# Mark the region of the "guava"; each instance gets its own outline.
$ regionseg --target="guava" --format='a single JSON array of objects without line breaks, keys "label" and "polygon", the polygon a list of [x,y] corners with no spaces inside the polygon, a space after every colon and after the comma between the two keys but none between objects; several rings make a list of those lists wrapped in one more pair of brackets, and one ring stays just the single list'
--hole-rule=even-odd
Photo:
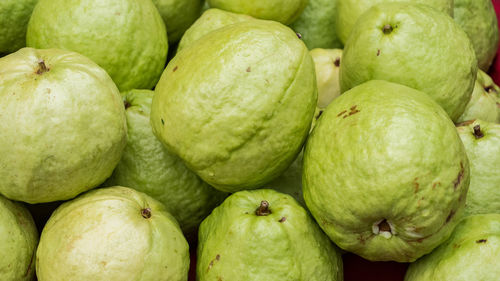
[{"label": "guava", "polygon": [[212,280],[251,281],[284,280],[306,280],[310,281],[337,280],[343,280],[342,261],[339,252],[310,216],[308,212],[297,203],[291,196],[268,189],[248,191],[242,191],[232,194],[203,221],[200,228],[197,252],[197,281]]},{"label": "guava", "polygon": [[204,12],[201,17],[196,20],[184,34],[179,43],[178,47],[177,52],[179,52],[183,49],[199,39],[205,35],[213,31],[232,24],[240,22],[255,19],[252,17],[247,15],[234,13],[218,9],[212,8]]},{"label": "guava", "polygon": [[168,39],[169,43],[174,43],[179,41],[183,34],[196,19],[200,16],[202,7],[205,2],[202,0],[153,0],[153,2],[156,6],[165,23],[168,34]]},{"label": "guava", "polygon": [[43,229],[36,255],[36,273],[39,281],[91,280],[96,281],[122,280],[153,281],[174,281],[187,280],[189,261],[188,243],[183,236],[178,224],[161,203],[145,194],[132,189],[118,186],[93,190],[61,205],[53,214]]},{"label": "guava", "polygon": [[168,50],[167,32],[162,18],[153,2],[140,0],[39,0],[30,20],[27,32],[27,45],[38,49],[56,48],[69,50],[77,52],[88,57],[106,70],[121,91],[138,88],[143,89],[152,89],[156,84],[165,66]]},{"label": "guava", "polygon": [[39,0],[2,0],[0,3],[0,56],[14,52],[26,46],[26,31],[29,20],[34,7]]},{"label": "guava", "polygon": [[466,202],[465,211],[465,215],[488,213],[500,213],[500,124],[487,122],[482,120],[476,120],[458,125],[457,130],[464,145],[470,162],[470,166],[471,180]]},{"label": "guava", "polygon": [[307,206],[319,224],[333,242],[343,249],[373,261],[387,261],[410,262],[429,252],[447,239],[462,215],[469,183],[469,162],[463,145],[452,122],[443,109],[426,95],[409,87],[379,80],[373,80],[349,90],[333,101],[322,114],[308,139],[304,153],[303,192]]},{"label": "guava", "polygon": [[335,14],[337,2],[339,0],[308,0],[308,3],[301,15],[291,26],[292,29],[301,34],[303,40],[309,49],[320,48],[330,49],[337,48],[341,48],[342,44],[335,31]]},{"label": "guava", "polygon": [[[337,35],[342,43],[346,43],[349,36],[358,19],[361,18],[361,15],[374,6],[380,3],[382,7],[393,2],[401,2],[401,0],[338,0],[335,16],[336,25],[335,26]],[[454,0],[412,0],[411,3],[425,4],[430,6],[437,10],[445,13],[452,17],[453,17],[454,7]],[[421,26],[420,24],[413,28],[417,28]]]},{"label": "guava", "polygon": [[221,191],[234,192],[243,189],[257,188],[277,177],[291,164],[298,154],[308,134],[317,101],[317,92],[313,62],[305,45],[290,28],[276,22],[257,20],[236,23],[214,31],[180,52],[170,61],[155,90],[151,112],[151,121],[154,133],[166,146],[168,150],[180,157],[188,167],[209,184]]},{"label": "guava", "polygon": [[130,187],[145,193],[163,203],[168,211],[175,217],[186,235],[193,235],[201,221],[225,198],[226,194],[216,190],[204,182],[195,174],[188,169],[178,157],[168,152],[153,134],[150,123],[150,108],[154,92],[149,90],[132,90],[124,93],[128,134],[127,143],[121,159],[110,178],[106,182],[107,186],[119,185]]},{"label": "guava", "polygon": [[315,65],[317,85],[318,89],[318,102],[317,106],[322,109],[326,108],[331,101],[340,95],[339,71],[342,57],[342,49],[322,49],[318,48],[310,51],[312,57]]},{"label": "guava", "polygon": [[471,216],[466,218],[460,222],[449,239],[430,254],[423,257],[414,263],[410,264],[404,280],[407,281],[426,281],[430,280],[451,281],[459,281],[480,280],[482,281],[497,280],[500,275],[500,268],[497,263],[500,259],[500,214],[486,214]]},{"label": "guava", "polygon": [[119,161],[126,142],[126,122],[123,103],[119,91],[107,73],[88,58],[73,52],[55,49],[42,50],[23,48],[17,52],[0,59],[0,131],[0,193],[10,199],[32,203],[39,203],[70,199],[81,193],[97,186],[108,178]]},{"label": "guava", "polygon": [[491,0],[454,0],[454,19],[467,34],[472,42],[478,62],[479,68],[484,71],[487,71],[492,63],[498,48],[499,38],[499,32],[496,14]]},{"label": "guava", "polygon": [[478,69],[477,77],[471,98],[467,105],[463,114],[458,118],[456,122],[459,123],[471,120],[478,119],[489,122],[500,123],[500,87],[497,86],[489,75]]},{"label": "guava", "polygon": [[340,68],[340,76],[341,92],[344,92],[360,84],[370,80],[384,80],[404,85],[421,91],[427,94],[443,107],[453,121],[457,120],[464,111],[467,104],[470,99],[476,78],[477,68],[477,62],[472,44],[465,33],[451,17],[426,5],[417,5],[405,2],[385,3],[371,7],[360,19],[353,28],[350,36],[344,47],[343,56],[343,62]]},{"label": "guava", "polygon": [[0,253],[3,253],[0,257],[0,280],[5,281],[30,281],[34,280],[35,274],[35,253],[38,242],[38,232],[32,217],[28,210],[20,203],[11,201],[0,195]]},{"label": "guava", "polygon": [[246,14],[259,19],[278,21],[283,24],[287,25],[292,23],[300,16],[307,4],[309,0],[255,0],[251,1],[245,0],[207,0],[210,7],[230,11],[235,13]]},{"label": "guava", "polygon": [[277,191],[283,193],[290,195],[299,203],[305,208],[306,206],[305,202],[303,198],[302,189],[302,179],[303,157],[303,152],[301,151],[297,157],[287,169],[278,177],[272,181],[263,186]]}]

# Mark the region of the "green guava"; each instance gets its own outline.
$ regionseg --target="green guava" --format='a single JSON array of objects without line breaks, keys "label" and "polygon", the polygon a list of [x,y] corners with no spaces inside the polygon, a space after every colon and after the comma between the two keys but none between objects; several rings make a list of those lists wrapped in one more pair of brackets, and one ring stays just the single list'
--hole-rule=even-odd
[{"label": "green guava", "polygon": [[[382,8],[387,4],[394,2],[401,2],[401,0],[338,0],[335,16],[336,25],[335,26],[337,34],[342,43],[346,43],[349,36],[358,19],[368,10],[373,6],[380,4]],[[411,3],[425,4],[430,6],[453,17],[454,8],[453,4],[455,0],[412,0]],[[420,23],[419,25],[414,27],[415,28],[421,27]]]},{"label": "green guava", "polygon": [[342,261],[339,252],[310,216],[308,212],[297,203],[291,196],[268,189],[248,191],[242,191],[232,194],[203,221],[200,227],[197,254],[197,281],[212,280],[251,281],[286,280],[306,280],[310,281],[337,280],[343,280]]},{"label": "green guava", "polygon": [[360,19],[352,29],[352,33],[345,45],[343,55],[343,62],[340,68],[340,76],[341,92],[344,92],[360,84],[370,80],[384,80],[404,85],[426,93],[445,109],[453,121],[457,120],[464,111],[467,104],[470,99],[476,78],[477,68],[477,63],[473,47],[465,33],[451,17],[428,6],[401,2],[399,3],[384,3],[371,7]]},{"label": "green guava", "polygon": [[470,162],[470,169],[471,177],[469,190],[467,196],[465,211],[465,215],[488,213],[500,213],[500,175],[499,171],[500,167],[500,124],[487,122],[482,120],[475,120],[458,126],[457,129],[464,145]]},{"label": "green guava", "polygon": [[286,25],[293,23],[302,13],[308,2],[308,0],[254,0],[250,1],[246,0],[207,0],[210,7],[230,11],[235,13],[246,14],[259,19],[270,20],[277,21]]},{"label": "green guava", "polygon": [[0,193],[11,199],[31,203],[38,203],[69,199],[102,183],[108,178],[119,161],[126,142],[126,122],[123,104],[118,89],[106,72],[89,59],[77,53],[55,49],[41,50],[23,48],[17,52],[0,59],[0,129],[0,187]]},{"label": "green guava", "polygon": [[168,152],[153,134],[150,123],[150,108],[154,92],[149,90],[132,90],[124,94],[128,134],[127,143],[121,159],[110,178],[106,182],[107,186],[119,185],[130,187],[145,193],[163,203],[168,211],[175,217],[186,235],[193,235],[201,221],[225,198],[226,194],[216,190],[204,182],[186,167],[178,157]]},{"label": "green guava", "polygon": [[480,119],[489,122],[500,123],[500,89],[488,75],[481,70],[479,69],[471,98],[467,105],[463,114],[455,121],[458,123],[476,119]]},{"label": "green guava", "polygon": [[26,31],[29,20],[34,7],[39,0],[2,0],[0,3],[0,56],[14,52],[26,46]]},{"label": "green guava", "polygon": [[36,273],[39,281],[78,281],[82,280],[103,281],[115,280],[148,281],[187,281],[189,262],[188,244],[183,236],[178,224],[161,203],[143,193],[124,187],[110,187],[93,190],[61,205],[53,214],[43,229],[36,255]]},{"label": "green guava", "polygon": [[154,133],[166,146],[168,150],[180,157],[190,169],[215,188],[227,192],[257,188],[277,177],[291,164],[298,154],[308,134],[317,101],[317,92],[313,62],[305,45],[290,28],[274,21],[253,20],[233,24],[214,31],[180,52],[170,61],[155,90],[151,112],[151,121]]},{"label": "green guava", "polygon": [[302,189],[302,179],[303,157],[303,151],[301,151],[297,157],[287,169],[278,177],[272,181],[263,186],[292,196],[302,207],[306,208],[305,202],[303,198]]},{"label": "green guava", "polygon": [[326,108],[331,101],[340,95],[339,71],[342,57],[342,49],[322,49],[318,48],[310,51],[312,57],[315,65],[317,85],[318,89],[318,102],[317,106],[322,109]]},{"label": "green guava", "polygon": [[452,235],[449,239],[430,254],[425,256],[414,263],[410,264],[404,280],[407,281],[426,281],[430,280],[449,281],[466,281],[475,280],[488,281],[498,280],[500,273],[500,268],[497,263],[500,259],[500,214],[486,214],[467,217],[458,224]]},{"label": "green guava", "polygon": [[454,19],[467,34],[472,42],[478,62],[479,68],[484,71],[488,71],[497,51],[499,40],[499,33],[496,14],[491,0],[454,0]]},{"label": "green guava", "polygon": [[303,168],[303,195],[308,208],[327,235],[340,247],[370,260],[379,261],[391,260],[401,262],[410,262],[427,253],[447,239],[463,212],[469,181],[469,164],[465,150],[453,124],[444,110],[425,94],[405,86],[379,80],[373,80],[353,88],[336,99],[326,108],[309,137],[305,148]]},{"label": "green guava", "polygon": [[143,89],[152,89],[156,84],[164,68],[168,51],[168,44],[166,28],[162,18],[153,2],[140,0],[40,0],[34,10],[28,26],[27,35],[27,45],[38,49],[54,48],[65,49],[77,52],[88,57],[106,70],[121,91],[138,88]]},{"label": "green guava", "polygon": [[234,13],[218,9],[212,8],[204,12],[200,18],[198,18],[184,34],[179,43],[178,47],[177,52],[179,52],[183,49],[199,39],[205,35],[213,31],[232,24],[240,22],[255,19],[252,17],[247,15]]},{"label": "green guava", "polygon": [[0,257],[0,280],[5,281],[30,281],[34,280],[35,274],[35,253],[38,242],[38,232],[32,217],[28,210],[20,203],[11,201],[0,195],[0,253],[3,253]]},{"label": "green guava", "polygon": [[179,41],[183,34],[198,17],[200,16],[202,7],[204,2],[203,0],[153,0],[153,2],[156,6],[165,23],[168,34],[168,39],[169,43],[174,43]]},{"label": "green guava", "polygon": [[335,14],[337,2],[339,0],[308,0],[308,3],[301,15],[290,27],[302,35],[302,39],[309,49],[320,48],[330,49],[335,48],[341,48],[342,44],[337,35],[335,29]]}]

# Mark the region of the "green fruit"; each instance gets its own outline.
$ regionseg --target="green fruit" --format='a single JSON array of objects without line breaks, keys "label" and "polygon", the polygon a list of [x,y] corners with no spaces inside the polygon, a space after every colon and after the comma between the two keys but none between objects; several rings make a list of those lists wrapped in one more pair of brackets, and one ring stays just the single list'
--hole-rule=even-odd
[{"label": "green fruit", "polygon": [[119,280],[156,281],[160,280],[169,281],[187,280],[189,261],[188,245],[177,223],[161,203],[143,193],[124,187],[111,187],[94,190],[61,205],[53,214],[43,229],[36,255],[37,259],[36,272],[39,281],[86,280],[100,281]]},{"label": "green fruit", "polygon": [[327,107],[328,104],[334,99],[340,95],[339,71],[342,57],[342,49],[314,49],[310,51],[310,53],[314,61],[318,91],[318,102],[317,106],[322,109]]},{"label": "green fruit", "polygon": [[335,29],[335,16],[337,1],[339,0],[309,0],[307,5],[301,15],[291,26],[294,30],[302,35],[302,39],[309,49],[320,48],[330,49],[335,48],[341,48],[342,44],[337,35]]},{"label": "green fruit", "polygon": [[306,280],[310,281],[337,280],[343,280],[342,265],[342,260],[337,249],[320,229],[305,209],[300,206],[291,196],[267,189],[237,192],[229,197],[202,222],[199,233],[199,242],[197,252],[197,281],[220,280],[243,281],[286,280]]},{"label": "green fruit", "polygon": [[496,14],[491,0],[454,0],[454,19],[467,34],[472,42],[478,62],[479,68],[484,71],[488,71],[497,51],[499,39],[499,33]]},{"label": "green fruit", "polygon": [[174,43],[179,41],[183,34],[196,19],[200,16],[203,3],[203,0],[152,0],[158,9],[165,23],[168,34],[168,39],[169,43]]},{"label": "green fruit", "polygon": [[222,10],[216,9],[209,9],[203,13],[201,17],[193,23],[189,29],[185,32],[179,44],[177,51],[178,52],[190,45],[205,35],[213,31],[232,24],[253,19],[252,17],[246,15],[233,13]]},{"label": "green fruit", "polygon": [[1,0],[0,5],[0,55],[14,52],[26,46],[26,31],[29,20],[34,7],[39,0]]},{"label": "green fruit", "polygon": [[464,122],[470,120],[479,119],[490,122],[500,123],[500,89],[487,74],[480,70],[479,69],[471,98],[467,105],[463,114],[457,119],[456,123]]},{"label": "green fruit", "polygon": [[[361,16],[364,13],[373,6],[380,4],[383,8],[387,3],[389,8],[391,2],[399,2],[402,0],[337,0],[338,2],[335,16],[336,24],[336,32],[342,43],[346,43],[349,36],[357,21]],[[453,17],[453,0],[413,0],[410,2],[417,4],[424,4],[432,7]],[[454,38],[451,35],[450,38]]]},{"label": "green fruit", "polygon": [[255,0],[251,1],[245,0],[207,0],[210,6],[210,7],[230,11],[236,13],[246,14],[260,19],[277,21],[287,25],[292,23],[300,16],[307,4],[309,0]]},{"label": "green fruit", "polygon": [[471,180],[466,202],[465,213],[466,215],[486,213],[500,213],[500,175],[499,171],[500,165],[500,124],[491,123],[481,120],[477,120],[457,127],[458,132],[465,147],[470,163]]},{"label": "green fruit", "polygon": [[474,280],[489,281],[497,280],[500,275],[500,268],[497,263],[500,259],[500,214],[487,214],[468,217],[457,226],[449,240],[440,246],[430,254],[410,265],[405,277],[405,281],[426,281],[430,280],[449,281],[465,281]]},{"label": "green fruit", "polygon": [[296,158],[308,134],[317,99],[317,93],[313,62],[306,47],[288,27],[272,21],[254,20],[238,23],[216,30],[180,52],[170,62],[156,88],[151,111],[151,119],[153,131],[169,150],[179,156],[185,164],[205,181],[219,190],[229,192],[260,187],[282,173]]},{"label": "green fruit", "polygon": [[126,109],[128,136],[127,144],[121,159],[110,178],[106,181],[106,186],[118,185],[130,187],[145,193],[163,203],[168,211],[175,217],[184,233],[192,235],[201,222],[218,204],[222,202],[226,195],[212,188],[187,168],[178,157],[168,152],[153,134],[150,123],[150,108],[154,92],[147,90],[132,90],[124,94]]},{"label": "green fruit", "polygon": [[462,214],[469,182],[469,165],[465,150],[458,136],[454,125],[443,110],[425,94],[404,86],[384,81],[374,80],[356,87],[337,98],[325,110],[308,139],[304,155],[303,182],[304,199],[309,209],[322,228],[339,247],[370,260],[410,262],[427,253],[447,239]]},{"label": "green fruit", "polygon": [[55,49],[43,50],[25,48],[0,59],[0,129],[0,187],[0,193],[11,199],[31,203],[38,203],[69,199],[102,183],[112,172],[119,160],[126,143],[126,123],[123,104],[118,89],[105,71],[90,60],[80,54]]},{"label": "green fruit", "polygon": [[35,253],[38,242],[38,232],[30,213],[22,204],[15,202],[9,200],[0,195],[0,253],[3,253],[0,257],[0,280],[5,281],[29,281],[34,280],[35,274]]},{"label": "green fruit", "polygon": [[28,26],[27,41],[28,46],[42,49],[51,48],[57,48],[71,50],[87,56],[107,71],[118,87],[122,91],[136,88],[151,89],[155,86],[164,68],[167,56],[168,48],[167,34],[164,23],[156,7],[151,0],[40,0],[33,13]]},{"label": "green fruit", "polygon": [[297,157],[287,169],[278,177],[264,186],[280,192],[285,193],[292,196],[301,206],[305,208],[306,206],[305,202],[303,198],[302,189],[302,178],[303,156],[303,151],[301,151]]},{"label": "green fruit", "polygon": [[345,45],[340,72],[341,91],[343,92],[369,80],[384,80],[408,86],[426,93],[445,109],[453,121],[461,116],[471,96],[477,71],[477,63],[472,45],[464,31],[448,16],[426,5],[414,5],[410,3],[386,3],[374,6],[367,11],[354,27],[351,35]]}]

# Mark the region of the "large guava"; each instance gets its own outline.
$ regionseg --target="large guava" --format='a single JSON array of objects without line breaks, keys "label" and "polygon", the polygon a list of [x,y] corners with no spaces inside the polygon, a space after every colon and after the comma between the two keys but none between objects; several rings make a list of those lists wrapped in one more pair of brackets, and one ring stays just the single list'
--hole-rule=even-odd
[{"label": "large guava", "polygon": [[370,260],[410,262],[429,252],[447,238],[462,215],[469,183],[469,164],[465,150],[453,123],[442,108],[426,95],[408,87],[384,81],[374,80],[353,88],[336,99],[326,108],[308,139],[304,155],[303,182],[304,199],[309,209],[322,228],[339,247]]},{"label": "large guava", "polygon": [[39,281],[102,281],[116,280],[145,281],[187,281],[189,262],[188,245],[176,221],[166,210],[164,205],[143,193],[124,187],[108,187],[91,191],[61,205],[53,214],[43,229],[36,255],[36,273]]},{"label": "large guava", "polygon": [[26,46],[26,32],[29,20],[34,7],[39,0],[2,0],[0,3],[0,56],[14,52]]},{"label": "large guava", "polygon": [[233,24],[217,30],[201,38],[194,44],[178,53],[170,62],[156,88],[152,104],[151,117],[153,131],[169,150],[179,156],[187,166],[209,184],[222,191],[232,192],[243,189],[257,188],[281,174],[296,158],[308,134],[317,101],[317,92],[313,62],[305,45],[290,28],[274,21],[252,20]]},{"label": "large guava", "polygon": [[123,103],[117,87],[105,71],[89,59],[77,53],[55,49],[43,50],[25,48],[0,59],[0,133],[0,193],[11,199],[31,203],[38,203],[69,199],[102,183],[108,178],[119,161],[126,142],[126,123]]},{"label": "large guava", "polygon": [[119,185],[130,187],[145,193],[163,203],[168,211],[176,218],[185,234],[196,236],[196,229],[203,219],[225,198],[226,194],[216,190],[204,182],[195,174],[188,169],[178,157],[168,152],[161,143],[154,135],[150,123],[150,108],[154,92],[149,90],[132,90],[124,94],[128,134],[127,143],[121,159],[110,178],[106,182],[107,186]]},{"label": "large guava", "polygon": [[202,0],[153,0],[153,2],[156,6],[165,23],[168,33],[168,39],[169,43],[174,43],[179,41],[183,34],[196,19],[200,16],[202,7],[205,2]]},{"label": "large guava", "polygon": [[482,120],[476,120],[462,124],[457,127],[458,132],[465,147],[470,163],[471,180],[466,202],[465,215],[488,213],[500,213],[500,124],[487,122]]},{"label": "large guava", "polygon": [[77,52],[88,57],[106,70],[121,91],[137,88],[144,89],[152,89],[156,84],[165,66],[168,48],[167,32],[162,18],[153,2],[148,0],[40,0],[34,10],[28,26],[27,37],[27,45],[38,49],[54,48],[65,49]]},{"label": "large guava", "polygon": [[448,281],[468,281],[472,280],[491,281],[498,280],[500,273],[500,268],[498,262],[500,259],[500,214],[485,214],[467,217],[458,225],[449,239],[430,254],[423,257],[414,263],[410,264],[404,280],[407,281],[427,281],[431,280]]},{"label": "large guava", "polygon": [[5,281],[30,281],[34,280],[35,274],[35,253],[39,239],[36,227],[32,217],[28,210],[20,203],[11,201],[0,195],[0,253],[2,253],[0,257],[0,280]]},{"label": "large guava", "polygon": [[343,280],[342,261],[339,252],[310,216],[308,212],[297,203],[291,196],[268,189],[248,191],[241,191],[231,195],[202,222],[199,233],[199,242],[197,252],[197,280],[202,281],[208,280],[255,281],[282,280],[297,280],[320,281],[327,280],[338,281]]},{"label": "large guava", "polygon": [[369,80],[384,80],[408,86],[426,93],[445,109],[453,121],[457,120],[464,111],[467,103],[471,96],[477,72],[477,62],[472,44],[466,34],[451,17],[426,5],[418,5],[406,2],[383,3],[373,6],[357,21],[348,40],[344,46],[343,59],[340,69],[340,77],[341,91],[343,92]]}]

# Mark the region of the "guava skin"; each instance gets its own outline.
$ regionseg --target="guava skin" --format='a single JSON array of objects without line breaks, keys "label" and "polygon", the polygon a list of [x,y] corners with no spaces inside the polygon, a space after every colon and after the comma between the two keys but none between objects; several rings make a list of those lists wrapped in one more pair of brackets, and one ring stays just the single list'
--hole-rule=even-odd
[{"label": "guava skin", "polygon": [[168,34],[168,41],[173,44],[179,41],[184,33],[197,18],[201,15],[201,11],[204,1],[202,0],[153,0],[153,2],[156,6],[165,23]]},{"label": "guava skin", "polygon": [[287,169],[278,177],[272,181],[263,186],[277,191],[283,193],[290,195],[299,203],[300,203],[302,207],[306,208],[305,202],[303,198],[302,189],[302,179],[303,157],[303,151],[301,151],[297,157]]},{"label": "guava skin", "polygon": [[118,89],[106,72],[89,59],[77,53],[55,49],[41,50],[23,48],[17,52],[0,59],[0,122],[0,191],[7,198],[33,204],[70,199],[81,193],[97,186],[108,178],[119,161],[126,142],[126,122],[123,104]]},{"label": "guava skin", "polygon": [[16,51],[26,46],[26,33],[28,22],[34,7],[39,0],[2,0],[0,3],[0,57],[4,54],[5,55]]},{"label": "guava skin", "polygon": [[197,281],[219,280],[244,281],[250,280],[255,281],[273,280],[296,281],[343,280],[342,261],[339,251],[317,225],[306,210],[299,205],[291,196],[268,189],[241,191],[231,195],[202,222],[199,233],[199,240],[197,252]]},{"label": "guava skin", "polygon": [[133,89],[152,89],[157,83],[166,63],[168,48],[167,30],[160,14],[152,1],[134,0],[39,0],[30,20],[26,36],[27,46],[41,49],[56,48],[74,51],[86,56],[106,70],[121,91]]},{"label": "guava skin", "polygon": [[469,183],[469,164],[465,150],[453,123],[441,107],[424,94],[408,87],[384,81],[374,80],[358,86],[343,94],[332,102],[321,115],[307,141],[304,155],[303,182],[303,195],[308,208],[331,240],[343,249],[373,261],[385,261],[412,262],[446,240],[462,215]]},{"label": "guava skin", "polygon": [[150,108],[154,92],[149,90],[132,90],[122,94],[125,101],[128,133],[127,144],[120,160],[112,175],[106,182],[106,186],[120,185],[130,187],[145,193],[163,203],[168,211],[175,217],[184,233],[190,236],[196,236],[196,230],[201,221],[228,195],[216,190],[204,182],[186,167],[178,157],[168,152],[154,135],[150,123]]},{"label": "guava skin", "polygon": [[313,62],[306,47],[291,29],[277,22],[257,20],[238,23],[219,29],[201,38],[194,44],[178,53],[170,62],[155,90],[151,112],[151,121],[154,133],[172,153],[178,155],[191,170],[216,189],[227,192],[257,188],[277,177],[291,164],[298,154],[308,134],[317,101],[317,92]]},{"label": "guava skin", "polygon": [[314,62],[317,81],[318,93],[318,102],[317,106],[322,109],[326,108],[331,101],[340,95],[339,71],[342,60],[342,49],[324,49],[318,48],[310,51],[312,57]]},{"label": "guava skin", "polygon": [[53,214],[43,229],[36,255],[36,273],[39,281],[81,281],[85,280],[102,281],[116,280],[159,281],[187,281],[189,262],[188,244],[183,236],[178,224],[161,203],[143,193],[124,187],[109,187],[94,190],[86,193],[71,201],[62,204]]},{"label": "guava skin", "polygon": [[426,93],[445,109],[453,121],[457,120],[464,111],[472,93],[477,71],[477,62],[472,44],[465,33],[451,17],[428,6],[401,2],[381,4],[371,7],[355,25],[344,47],[343,60],[340,69],[340,77],[341,91],[343,92],[369,80],[384,80],[404,85]]},{"label": "guava skin", "polygon": [[276,21],[286,25],[293,23],[302,13],[308,2],[308,0],[254,0],[250,1],[244,0],[207,0],[211,8],[216,8],[242,14],[246,14],[256,18]]},{"label": "guava skin", "polygon": [[404,281],[425,281],[429,280],[452,281],[468,281],[472,280],[483,281],[497,280],[500,275],[500,268],[497,263],[500,259],[500,214],[484,214],[467,217],[458,224],[450,238],[436,249],[430,254],[423,257],[410,265],[405,277]]},{"label": "guava skin", "polygon": [[[364,13],[372,7],[378,4],[388,4],[394,2],[401,2],[401,0],[337,0],[337,6],[335,16],[336,24],[335,26],[337,35],[342,43],[346,43],[351,32],[357,21],[361,16]],[[437,10],[447,14],[452,17],[454,12],[454,1],[458,0],[412,0],[411,3],[429,5]]]},{"label": "guava skin", "polygon": [[482,71],[487,71],[492,63],[498,47],[499,39],[499,33],[496,13],[491,0],[454,0],[454,19],[467,34],[469,37],[474,47],[479,67]]},{"label": "guava skin", "polygon": [[500,213],[500,174],[498,170],[500,166],[500,124],[492,123],[481,120],[475,120],[458,126],[457,130],[464,145],[470,162],[471,179],[465,207],[465,215],[493,213]]},{"label": "guava skin", "polygon": [[0,253],[3,253],[0,257],[0,280],[5,281],[30,281],[34,280],[35,274],[35,253],[39,238],[37,229],[30,213],[21,203],[11,201],[0,195]]}]

